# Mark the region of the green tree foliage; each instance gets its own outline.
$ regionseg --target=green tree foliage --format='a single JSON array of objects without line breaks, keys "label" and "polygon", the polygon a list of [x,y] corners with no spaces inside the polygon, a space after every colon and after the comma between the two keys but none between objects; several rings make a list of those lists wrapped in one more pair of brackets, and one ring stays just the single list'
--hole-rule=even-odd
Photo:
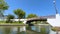
[{"label": "green tree foliage", "polygon": [[14,16],[10,14],[7,16],[7,21],[5,22],[9,23],[10,22],[11,23],[12,22],[11,19],[14,19]]},{"label": "green tree foliage", "polygon": [[[24,11],[20,9],[16,9],[15,11],[14,9],[14,14],[16,14],[17,15],[19,19],[25,18],[25,12]],[[20,20],[19,21],[20,23]]]},{"label": "green tree foliage", "polygon": [[9,6],[8,5],[4,0],[0,0],[0,14],[3,15],[5,9],[6,10],[7,10]]},{"label": "green tree foliage", "polygon": [[29,18],[33,18],[38,16],[35,14],[30,14],[26,17]]},{"label": "green tree foliage", "polygon": [[14,19],[14,16],[10,14],[7,16],[7,19]]},{"label": "green tree foliage", "polygon": [[4,0],[0,0],[0,9],[3,10],[7,10],[8,9],[8,5],[7,4]]}]

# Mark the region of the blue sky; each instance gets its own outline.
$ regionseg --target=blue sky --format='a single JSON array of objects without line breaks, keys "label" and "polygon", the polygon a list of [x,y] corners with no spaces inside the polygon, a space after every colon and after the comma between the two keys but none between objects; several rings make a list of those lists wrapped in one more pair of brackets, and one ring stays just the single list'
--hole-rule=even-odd
[{"label": "blue sky", "polygon": [[[54,10],[53,0],[5,0],[9,6],[9,9],[7,10],[5,10],[5,15],[12,14],[14,15],[13,10],[17,9],[18,8],[19,8],[25,11],[26,12],[26,16],[27,15],[32,13],[37,15],[40,16],[53,15],[55,14],[55,8]],[[56,4],[59,12],[60,14],[60,0],[56,0]]]}]

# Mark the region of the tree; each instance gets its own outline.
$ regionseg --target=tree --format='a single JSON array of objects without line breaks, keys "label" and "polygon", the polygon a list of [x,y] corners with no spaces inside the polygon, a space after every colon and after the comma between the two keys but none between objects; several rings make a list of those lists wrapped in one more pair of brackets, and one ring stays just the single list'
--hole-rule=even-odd
[{"label": "tree", "polygon": [[5,9],[6,10],[7,10],[9,6],[8,5],[4,0],[0,0],[0,15],[3,16],[5,16],[3,14]]},{"label": "tree", "polygon": [[33,18],[38,16],[35,14],[30,14],[26,17],[29,18]]},{"label": "tree", "polygon": [[20,19],[25,18],[25,12],[24,11],[20,9],[16,9],[15,11],[14,9],[14,14],[16,14],[17,15],[19,19],[19,23],[20,23]]},{"label": "tree", "polygon": [[7,21],[5,22],[9,23],[7,22],[12,22],[11,19],[14,19],[14,16],[10,14],[7,16]]}]

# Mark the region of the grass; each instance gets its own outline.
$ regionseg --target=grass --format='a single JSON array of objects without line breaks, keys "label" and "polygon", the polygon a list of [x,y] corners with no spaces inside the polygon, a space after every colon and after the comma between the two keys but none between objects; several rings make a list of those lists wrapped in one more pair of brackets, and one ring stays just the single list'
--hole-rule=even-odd
[{"label": "grass", "polygon": [[7,23],[4,21],[0,21],[0,24],[25,24],[21,22],[20,23],[18,22]]}]

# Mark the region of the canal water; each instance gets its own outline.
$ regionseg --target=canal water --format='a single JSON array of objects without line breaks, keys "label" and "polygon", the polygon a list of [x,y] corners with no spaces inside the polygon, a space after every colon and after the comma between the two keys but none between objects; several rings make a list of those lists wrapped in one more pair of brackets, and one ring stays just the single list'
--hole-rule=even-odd
[{"label": "canal water", "polygon": [[57,32],[52,31],[50,26],[0,26],[0,34],[55,34]]}]

